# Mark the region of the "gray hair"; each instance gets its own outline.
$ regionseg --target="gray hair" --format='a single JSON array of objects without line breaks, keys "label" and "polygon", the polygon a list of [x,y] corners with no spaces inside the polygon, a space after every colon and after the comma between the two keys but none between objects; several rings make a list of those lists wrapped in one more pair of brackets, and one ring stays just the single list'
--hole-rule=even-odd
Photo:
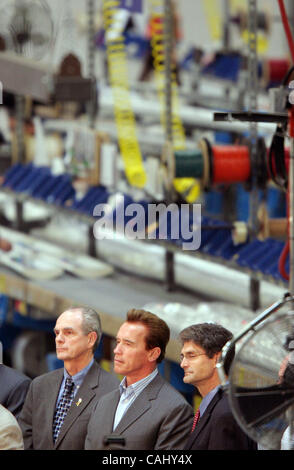
[{"label": "gray hair", "polygon": [[83,314],[82,328],[85,335],[86,335],[93,331],[97,333],[97,338],[93,346],[93,354],[98,346],[100,342],[102,335],[102,330],[100,317],[98,313],[93,308],[89,307],[74,307],[67,310],[74,311],[79,311]]}]

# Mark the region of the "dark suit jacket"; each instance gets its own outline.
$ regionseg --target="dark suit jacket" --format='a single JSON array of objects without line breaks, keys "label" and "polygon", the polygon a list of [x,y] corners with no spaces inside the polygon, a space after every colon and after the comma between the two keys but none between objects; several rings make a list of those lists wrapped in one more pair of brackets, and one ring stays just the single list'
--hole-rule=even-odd
[{"label": "dark suit jacket", "polygon": [[[176,390],[158,374],[146,387],[129,407],[114,431],[112,431],[115,414],[120,396],[119,390],[107,394],[99,402],[89,422],[85,446],[85,450],[105,450],[114,449],[137,450],[183,449],[191,428],[193,420],[193,412],[192,408],[180,393]],[[125,446],[108,446],[103,443],[105,435],[117,436],[125,439]]]},{"label": "dark suit jacket", "polygon": [[[84,444],[88,422],[94,407],[103,395],[118,387],[119,381],[115,376],[103,370],[95,361],[85,377],[81,386],[77,392],[60,431],[57,441],[53,444],[52,430],[54,413],[59,391],[63,378],[63,368],[53,371],[36,378],[32,381],[22,412],[19,419],[19,423],[23,433],[25,449],[48,450],[54,449],[67,450],[80,450],[84,448]],[[77,405],[80,397],[82,401]]]},{"label": "dark suit jacket", "polygon": [[194,431],[190,435],[186,444],[185,449],[194,450],[255,450],[257,446],[243,431],[239,426],[232,413],[227,396],[223,389],[220,388],[208,406],[203,415],[198,422]]},{"label": "dark suit jacket", "polygon": [[31,379],[20,372],[7,366],[0,364],[0,403],[6,408],[18,419],[20,413],[25,400],[28,389],[31,382]]}]

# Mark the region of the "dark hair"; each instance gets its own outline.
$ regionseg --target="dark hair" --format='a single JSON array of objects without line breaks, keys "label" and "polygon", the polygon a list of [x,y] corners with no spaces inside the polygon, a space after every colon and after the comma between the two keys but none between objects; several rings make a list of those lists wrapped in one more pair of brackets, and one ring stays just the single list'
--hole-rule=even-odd
[{"label": "dark hair", "polygon": [[182,343],[192,341],[203,349],[208,357],[211,358],[217,353],[221,351],[225,344],[232,339],[233,335],[230,331],[218,324],[212,323],[200,323],[188,327],[181,331],[179,336]]},{"label": "dark hair", "polygon": [[146,345],[147,350],[151,350],[155,347],[159,347],[161,349],[161,353],[156,362],[159,363],[164,359],[166,347],[170,337],[170,330],[168,326],[165,321],[160,318],[156,315],[150,312],[146,311],[142,309],[132,309],[127,312],[127,316],[126,321],[132,323],[141,323],[145,325],[148,329],[148,333],[145,339]]}]

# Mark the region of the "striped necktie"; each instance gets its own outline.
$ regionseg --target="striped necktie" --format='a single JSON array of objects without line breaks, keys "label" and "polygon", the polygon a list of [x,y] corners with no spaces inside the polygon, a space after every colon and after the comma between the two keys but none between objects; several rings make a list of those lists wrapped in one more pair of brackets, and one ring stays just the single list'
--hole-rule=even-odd
[{"label": "striped necktie", "polygon": [[192,427],[191,432],[191,434],[194,430],[200,418],[200,410],[198,409],[195,414]]}]

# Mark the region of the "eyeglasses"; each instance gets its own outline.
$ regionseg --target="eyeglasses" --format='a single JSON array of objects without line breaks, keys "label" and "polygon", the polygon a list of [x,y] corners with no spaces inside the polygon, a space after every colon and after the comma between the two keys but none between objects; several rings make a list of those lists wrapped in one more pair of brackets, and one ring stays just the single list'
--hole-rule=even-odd
[{"label": "eyeglasses", "polygon": [[185,359],[189,361],[190,360],[192,360],[200,356],[205,355],[207,354],[205,353],[200,353],[196,354],[196,353],[194,354],[189,354],[185,356],[186,355],[181,354],[180,359],[182,362]]}]

